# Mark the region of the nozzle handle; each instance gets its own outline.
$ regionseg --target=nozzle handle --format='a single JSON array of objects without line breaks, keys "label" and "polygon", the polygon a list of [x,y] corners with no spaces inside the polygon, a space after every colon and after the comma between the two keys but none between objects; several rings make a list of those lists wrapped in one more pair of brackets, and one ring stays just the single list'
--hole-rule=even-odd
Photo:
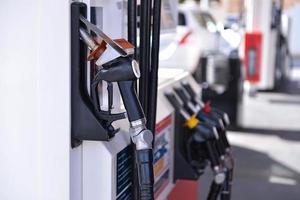
[{"label": "nozzle handle", "polygon": [[189,95],[193,98],[197,98],[197,94],[195,92],[192,88],[190,84],[186,82],[182,83],[182,85],[183,87]]},{"label": "nozzle handle", "polygon": [[212,112],[221,117],[224,124],[226,126],[230,125],[230,120],[228,114],[225,112],[216,108],[212,108]]},{"label": "nozzle handle", "polygon": [[195,128],[196,133],[201,135],[206,139],[205,144],[209,159],[211,163],[212,168],[220,166],[218,152],[217,154],[217,150],[214,145],[213,141],[215,141],[215,138],[214,131],[212,128],[205,124],[201,123],[202,124],[198,124]]},{"label": "nozzle handle", "polygon": [[215,167],[219,167],[220,165],[219,161],[219,157],[216,149],[214,146],[212,141],[207,141],[205,142],[207,151],[209,158],[209,159],[211,163],[212,168],[214,169]]},{"label": "nozzle handle", "polygon": [[186,93],[185,92],[182,88],[176,87],[175,86],[174,90],[176,94],[180,97],[183,102],[189,102],[191,99],[191,97]]},{"label": "nozzle handle", "polygon": [[166,93],[165,95],[169,101],[175,109],[180,110],[182,108],[182,104],[177,98],[174,94],[175,93],[173,93],[169,92],[171,93]]},{"label": "nozzle handle", "polygon": [[134,82],[132,81],[122,81],[118,82],[119,89],[121,94],[124,105],[127,112],[129,122],[131,122],[139,120],[146,118],[145,117],[143,110],[137,96],[135,89]]}]

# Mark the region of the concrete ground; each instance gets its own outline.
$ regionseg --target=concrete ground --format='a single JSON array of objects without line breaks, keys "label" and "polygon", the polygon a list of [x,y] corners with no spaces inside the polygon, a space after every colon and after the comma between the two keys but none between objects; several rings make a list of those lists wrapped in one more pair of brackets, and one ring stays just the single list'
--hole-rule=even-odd
[{"label": "concrete ground", "polygon": [[[247,97],[245,100],[246,106],[244,110],[244,128],[238,131],[232,131],[228,132],[230,140],[234,147],[234,152],[236,159],[235,179],[233,189],[232,200],[300,200],[300,66],[293,69],[292,76],[292,80],[282,88],[282,91],[276,92],[260,92],[254,97]],[[200,195],[200,199],[204,200],[208,191],[208,187],[212,175],[208,173],[201,178]]]}]

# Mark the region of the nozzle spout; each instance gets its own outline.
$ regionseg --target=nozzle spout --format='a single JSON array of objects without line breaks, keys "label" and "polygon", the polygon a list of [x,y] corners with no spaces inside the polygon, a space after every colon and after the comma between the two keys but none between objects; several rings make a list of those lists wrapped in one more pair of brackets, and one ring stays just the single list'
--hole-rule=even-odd
[{"label": "nozzle spout", "polygon": [[94,40],[87,31],[82,28],[79,29],[81,38],[88,47],[92,50],[94,50],[98,46]]}]

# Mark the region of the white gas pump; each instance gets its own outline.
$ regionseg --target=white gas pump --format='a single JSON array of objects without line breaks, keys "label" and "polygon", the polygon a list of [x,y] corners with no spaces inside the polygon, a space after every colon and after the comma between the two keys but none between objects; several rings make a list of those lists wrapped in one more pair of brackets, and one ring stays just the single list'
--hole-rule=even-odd
[{"label": "white gas pump", "polygon": [[246,79],[250,81],[251,85],[261,90],[265,90],[274,89],[275,85],[280,83],[280,80],[285,77],[287,73],[285,72],[286,66],[281,66],[286,64],[287,62],[281,60],[288,59],[288,56],[280,56],[279,53],[280,50],[281,18],[282,1],[278,0],[266,0],[262,1],[258,0],[247,0],[245,3],[245,22],[246,26],[245,49],[244,53],[246,70]]}]

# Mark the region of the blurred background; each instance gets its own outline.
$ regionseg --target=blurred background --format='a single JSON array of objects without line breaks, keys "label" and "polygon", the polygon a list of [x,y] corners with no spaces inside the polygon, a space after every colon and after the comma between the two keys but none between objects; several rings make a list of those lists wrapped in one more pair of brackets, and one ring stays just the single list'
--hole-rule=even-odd
[{"label": "blurred background", "polygon": [[[247,0],[221,0],[217,1],[209,0],[194,1],[182,0],[179,6],[179,24],[178,28],[180,32],[188,31],[181,42],[190,47],[181,47],[185,52],[191,49],[189,54],[196,63],[187,63],[186,66],[190,66],[195,78],[201,82],[203,87],[202,95],[206,98],[211,100],[212,104],[225,110],[231,114],[231,119],[235,124],[229,132],[230,140],[234,146],[234,153],[236,157],[236,166],[234,188],[232,199],[236,200],[261,199],[265,200],[272,199],[285,199],[294,200],[299,199],[300,191],[300,67],[300,41],[299,37],[300,31],[300,0],[273,1]],[[224,63],[223,55],[234,57],[236,53],[241,58],[243,67],[241,72],[223,69]],[[204,199],[208,186],[200,183],[200,193]],[[242,82],[232,79],[236,74],[240,74]],[[199,37],[199,42],[191,38],[197,33]],[[192,47],[195,43],[200,44],[196,47]],[[194,52],[202,51],[201,55]],[[239,101],[234,97],[239,96]],[[212,45],[206,45],[205,41]],[[232,77],[227,79],[223,77]]]}]

